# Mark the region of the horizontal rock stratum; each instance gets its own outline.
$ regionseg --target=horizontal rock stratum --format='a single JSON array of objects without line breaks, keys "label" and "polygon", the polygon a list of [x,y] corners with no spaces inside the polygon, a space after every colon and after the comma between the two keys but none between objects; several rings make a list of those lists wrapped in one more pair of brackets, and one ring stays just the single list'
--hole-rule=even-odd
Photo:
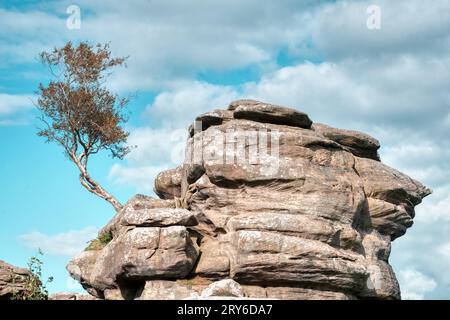
[{"label": "horizontal rock stratum", "polygon": [[14,298],[14,295],[19,296],[26,292],[29,288],[27,286],[27,279],[29,279],[31,275],[27,269],[17,267],[0,260],[0,300],[8,300]]},{"label": "horizontal rock stratum", "polygon": [[90,294],[103,299],[204,299],[227,298],[234,299],[257,298],[292,299],[400,299],[400,290],[394,272],[388,262],[392,241],[404,234],[413,223],[414,209],[431,191],[420,183],[380,162],[378,151],[380,144],[375,138],[361,132],[339,129],[313,122],[305,113],[293,109],[251,100],[239,100],[231,103],[227,109],[215,110],[198,116],[189,130],[185,162],[177,168],[160,173],[155,182],[155,192],[161,200],[137,194],[100,232],[99,239],[112,240],[93,250],[85,250],[68,265],[68,271]]}]

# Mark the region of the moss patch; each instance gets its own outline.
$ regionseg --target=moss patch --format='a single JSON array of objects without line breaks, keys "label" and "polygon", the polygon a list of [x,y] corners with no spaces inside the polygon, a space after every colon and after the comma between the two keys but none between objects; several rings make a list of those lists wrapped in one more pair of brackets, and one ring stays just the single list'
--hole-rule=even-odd
[{"label": "moss patch", "polygon": [[103,249],[113,238],[111,233],[106,233],[102,235],[95,239],[90,241],[88,246],[85,248],[85,252],[86,251],[94,250],[95,251]]}]

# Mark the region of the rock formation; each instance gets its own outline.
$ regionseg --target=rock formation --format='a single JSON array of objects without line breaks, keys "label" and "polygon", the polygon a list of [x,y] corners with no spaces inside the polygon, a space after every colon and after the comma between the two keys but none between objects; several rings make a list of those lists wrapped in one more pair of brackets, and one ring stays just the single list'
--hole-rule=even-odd
[{"label": "rock formation", "polygon": [[0,300],[8,300],[12,298],[14,294],[19,295],[23,293],[26,289],[26,279],[30,276],[30,272],[26,269],[16,267],[5,262],[0,259]]},{"label": "rock formation", "polygon": [[51,294],[48,298],[48,300],[97,300],[99,299],[91,295],[82,294],[71,292],[59,292],[57,293]]},{"label": "rock formation", "polygon": [[113,239],[98,250],[86,250],[69,263],[68,270],[90,294],[103,299],[211,299],[219,297],[238,298],[311,299],[400,299],[400,290],[394,272],[388,262],[391,241],[404,234],[413,223],[414,209],[431,191],[418,182],[380,162],[378,141],[364,133],[334,128],[311,121],[307,115],[296,110],[251,100],[233,101],[226,110],[216,110],[198,116],[189,130],[185,162],[178,168],[162,172],[155,180],[155,192],[161,200],[137,194],[100,232],[99,239]]}]

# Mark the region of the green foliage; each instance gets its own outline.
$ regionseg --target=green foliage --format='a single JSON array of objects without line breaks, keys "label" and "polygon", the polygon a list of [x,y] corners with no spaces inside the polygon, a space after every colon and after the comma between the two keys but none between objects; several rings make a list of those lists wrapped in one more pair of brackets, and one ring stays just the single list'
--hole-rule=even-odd
[{"label": "green foliage", "polygon": [[90,241],[88,247],[84,250],[87,251],[94,250],[94,251],[103,249],[112,239],[113,238],[111,233],[109,232],[107,233],[106,233],[99,235],[99,237],[95,239]]},{"label": "green foliage", "polygon": [[111,232],[107,232],[109,233],[105,233],[100,236],[99,236],[98,240],[102,243],[106,244],[110,242],[112,239],[113,238]]},{"label": "green foliage", "polygon": [[[49,277],[45,283],[42,282],[42,269],[43,263],[38,256],[43,256],[43,252],[39,249],[37,256],[31,257],[28,262],[28,268],[30,275],[24,278],[24,290],[20,292],[14,293],[11,299],[14,300],[48,300],[48,292],[46,288],[46,284],[53,282],[53,277]],[[18,276],[13,277],[13,283],[15,282]]]}]

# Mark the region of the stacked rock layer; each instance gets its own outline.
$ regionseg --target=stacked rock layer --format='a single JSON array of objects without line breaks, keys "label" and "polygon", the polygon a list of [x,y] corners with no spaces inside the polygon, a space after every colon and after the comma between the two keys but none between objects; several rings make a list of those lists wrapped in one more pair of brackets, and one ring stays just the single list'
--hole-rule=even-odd
[{"label": "stacked rock layer", "polygon": [[406,175],[381,163],[378,155],[379,141],[361,132],[338,129],[312,122],[306,114],[293,109],[250,100],[239,100],[231,103],[226,110],[216,110],[200,115],[189,129],[185,162],[180,167],[160,173],[155,182],[155,191],[161,200],[137,194],[100,232],[99,239],[113,239],[100,248],[85,251],[68,264],[69,273],[92,295],[104,299],[208,299],[213,297],[296,299],[400,299],[400,289],[394,273],[388,262],[391,241],[404,234],[413,223],[414,209],[431,191]]},{"label": "stacked rock layer", "polygon": [[26,269],[17,267],[0,260],[0,300],[6,300],[13,299],[15,295],[19,296],[25,293],[29,289],[27,286],[27,280],[31,277],[30,272]]}]

